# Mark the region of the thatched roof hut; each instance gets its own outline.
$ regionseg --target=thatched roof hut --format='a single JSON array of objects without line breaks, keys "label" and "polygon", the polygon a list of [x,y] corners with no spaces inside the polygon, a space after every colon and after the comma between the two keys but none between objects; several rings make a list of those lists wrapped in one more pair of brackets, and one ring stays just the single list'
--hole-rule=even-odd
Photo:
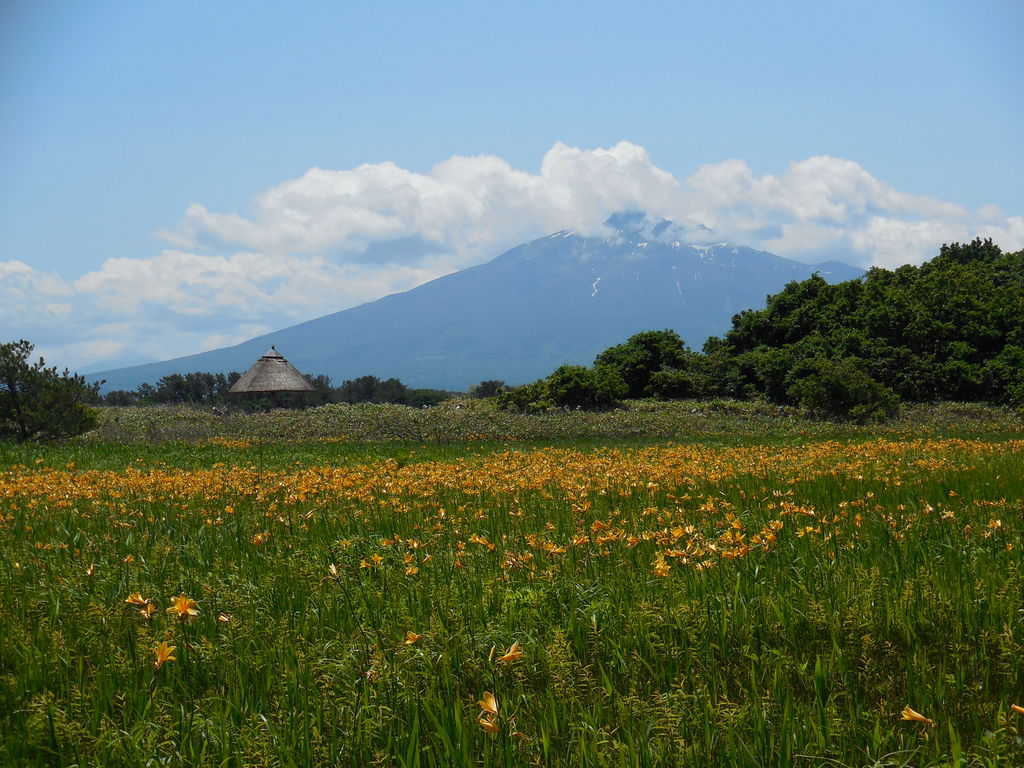
[{"label": "thatched roof hut", "polygon": [[270,393],[273,402],[275,393],[284,392],[313,392],[314,388],[299,371],[295,368],[272,346],[249,370],[244,373],[230,389],[230,393]]}]

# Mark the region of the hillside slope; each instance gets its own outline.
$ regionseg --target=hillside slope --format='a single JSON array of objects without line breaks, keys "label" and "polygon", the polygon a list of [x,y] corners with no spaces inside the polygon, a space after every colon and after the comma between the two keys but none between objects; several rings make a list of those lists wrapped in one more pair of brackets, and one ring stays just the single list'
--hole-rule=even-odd
[{"label": "hillside slope", "polygon": [[563,363],[590,364],[599,352],[641,330],[672,328],[697,350],[708,336],[727,332],[732,316],[743,309],[764,307],[767,295],[779,291],[787,282],[804,279],[817,271],[830,283],[857,278],[863,271],[837,262],[809,266],[764,252],[726,244],[696,245],[645,236],[634,220],[624,217],[612,238],[591,238],[564,231],[520,245],[489,262],[426,283],[411,290],[264,335],[235,346],[166,361],[95,373],[90,380],[105,379],[104,391],[130,389],[172,373],[245,371],[272,343],[303,373],[329,375],[335,383],[363,375],[398,378],[410,386],[461,390],[488,378],[519,384],[544,376]]}]

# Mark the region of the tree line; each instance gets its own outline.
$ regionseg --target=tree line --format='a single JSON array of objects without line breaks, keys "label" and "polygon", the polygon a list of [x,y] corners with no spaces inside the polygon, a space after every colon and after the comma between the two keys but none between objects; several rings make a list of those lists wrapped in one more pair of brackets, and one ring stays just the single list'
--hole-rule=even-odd
[{"label": "tree line", "polygon": [[970,243],[943,246],[938,256],[920,266],[902,266],[895,270],[872,268],[862,278],[831,285],[819,275],[789,283],[760,310],[746,310],[733,317],[731,329],[722,337],[709,337],[699,353],[690,349],[673,330],[642,332],[598,355],[591,367],[565,365],[535,383],[498,395],[500,407],[531,409],[549,407],[600,408],[633,398],[764,398],[776,403],[799,405],[826,416],[865,421],[892,415],[900,402],[978,401],[1024,408],[1024,252],[1004,253],[989,240],[977,239]]},{"label": "tree line", "polygon": [[[117,390],[92,398],[96,404],[119,406],[163,404],[176,404],[242,407],[251,410],[265,409],[269,404],[268,396],[258,394],[232,394],[228,391],[242,375],[238,372],[223,373],[191,372],[183,374],[176,373],[160,378],[155,384],[143,383],[134,390]],[[335,387],[328,375],[303,376],[313,387],[313,391],[306,393],[281,393],[276,400],[279,407],[306,407],[335,403],[391,403],[418,407],[434,405],[453,396],[450,392],[434,389],[411,388],[396,378],[382,380],[375,376],[369,375],[346,381]]]}]

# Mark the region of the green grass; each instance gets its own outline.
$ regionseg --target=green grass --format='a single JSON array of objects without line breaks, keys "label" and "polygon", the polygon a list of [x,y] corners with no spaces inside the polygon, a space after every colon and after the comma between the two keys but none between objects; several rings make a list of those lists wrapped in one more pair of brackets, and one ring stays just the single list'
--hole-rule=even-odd
[{"label": "green grass", "polygon": [[[1009,708],[1024,701],[1023,445],[986,416],[985,440],[915,440],[956,426],[887,427],[889,436],[844,428],[798,436],[760,424],[688,446],[665,447],[663,437],[572,441],[555,436],[556,448],[518,442],[403,441],[270,443],[241,448],[176,442],[3,448],[0,497],[0,764],[69,766],[592,765],[991,766],[1024,763],[1024,719]],[[774,543],[731,559],[721,556],[734,529],[750,539],[774,520],[783,524]],[[476,720],[485,690],[498,696],[500,734],[486,734]],[[199,602],[200,615],[182,623],[166,612],[170,597],[183,592]],[[150,622],[124,599],[136,591],[159,603]],[[164,639],[177,647],[174,660],[155,670],[153,648]],[[673,555],[696,542],[715,542],[718,554]],[[907,704],[936,722],[935,727],[899,719]],[[525,656],[508,664],[496,661],[516,640]],[[652,567],[666,550],[670,571],[659,577]]]},{"label": "green grass", "polygon": [[852,439],[868,437],[946,436],[1001,437],[1024,435],[1024,414],[993,406],[949,403],[906,406],[895,420],[879,425],[840,424],[812,419],[799,408],[777,406],[757,401],[632,401],[606,412],[581,412],[556,409],[538,414],[495,411],[492,401],[466,399],[448,401],[426,410],[394,405],[329,405],[302,411],[279,410],[257,414],[234,413],[218,416],[209,410],[180,407],[99,408],[99,426],[80,441],[87,443],[133,445],[181,440],[192,444],[216,437],[273,443],[332,442],[364,444],[383,441],[435,446],[515,442],[571,443],[644,442],[669,440],[708,443],[757,441],[772,442],[796,442],[812,439]]}]

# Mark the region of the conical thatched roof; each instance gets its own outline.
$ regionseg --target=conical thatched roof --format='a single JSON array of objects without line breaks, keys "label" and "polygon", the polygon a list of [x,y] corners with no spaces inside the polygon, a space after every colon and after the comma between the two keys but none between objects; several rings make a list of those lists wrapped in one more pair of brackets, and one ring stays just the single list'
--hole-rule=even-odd
[{"label": "conical thatched roof", "polygon": [[269,351],[256,362],[230,389],[230,393],[261,393],[314,391],[314,387],[272,346]]}]

